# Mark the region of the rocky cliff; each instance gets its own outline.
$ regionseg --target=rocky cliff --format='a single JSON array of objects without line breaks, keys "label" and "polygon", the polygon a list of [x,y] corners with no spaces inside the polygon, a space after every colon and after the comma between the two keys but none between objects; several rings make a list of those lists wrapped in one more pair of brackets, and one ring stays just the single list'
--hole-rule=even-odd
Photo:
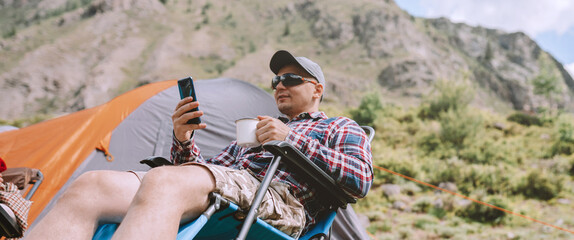
[{"label": "rocky cliff", "polygon": [[[76,111],[104,103],[119,94],[142,84],[193,75],[196,80],[222,76],[239,78],[266,88],[272,76],[267,66],[271,54],[277,49],[288,49],[299,55],[306,55],[322,64],[328,81],[328,92],[325,103],[337,106],[355,106],[365,91],[379,91],[386,101],[402,104],[418,103],[432,88],[432,83],[438,79],[466,81],[476,89],[476,105],[484,108],[533,110],[539,107],[557,107],[573,110],[574,80],[557,61],[523,33],[510,33],[452,22],[447,19],[421,19],[410,16],[391,1],[362,0],[358,1],[245,1],[223,2],[204,0],[115,0],[0,0],[0,104],[0,119],[14,119],[32,116],[39,113],[58,114]],[[533,81],[543,74],[555,80],[556,91],[545,95],[536,91]]]}]

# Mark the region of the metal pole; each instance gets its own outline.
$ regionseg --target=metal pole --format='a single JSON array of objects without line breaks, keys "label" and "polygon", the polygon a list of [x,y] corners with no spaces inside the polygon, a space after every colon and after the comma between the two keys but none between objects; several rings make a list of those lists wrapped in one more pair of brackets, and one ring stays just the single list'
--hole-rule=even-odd
[{"label": "metal pole", "polygon": [[256,194],[249,211],[244,221],[240,231],[238,235],[237,240],[244,240],[246,237],[253,223],[257,216],[259,206],[261,203],[265,194],[268,189],[271,182],[280,162],[281,158],[280,156],[275,156],[272,161],[262,182],[259,188],[256,193]]}]

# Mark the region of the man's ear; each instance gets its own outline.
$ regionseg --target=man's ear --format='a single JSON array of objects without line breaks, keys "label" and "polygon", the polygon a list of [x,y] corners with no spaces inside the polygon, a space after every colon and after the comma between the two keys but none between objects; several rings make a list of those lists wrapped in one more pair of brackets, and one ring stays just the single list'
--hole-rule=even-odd
[{"label": "man's ear", "polygon": [[316,85],[315,86],[315,90],[313,94],[313,98],[319,98],[319,100],[322,96],[324,91],[323,85],[319,84],[318,84]]}]

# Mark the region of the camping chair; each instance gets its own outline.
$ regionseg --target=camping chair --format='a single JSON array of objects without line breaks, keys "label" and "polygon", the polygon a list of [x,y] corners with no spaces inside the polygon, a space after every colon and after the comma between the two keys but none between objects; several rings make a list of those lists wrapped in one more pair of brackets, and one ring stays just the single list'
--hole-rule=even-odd
[{"label": "camping chair", "polygon": [[[9,168],[2,172],[2,177],[5,182],[11,182],[16,185],[26,200],[30,200],[43,180],[43,175],[40,170],[29,168]],[[0,236],[11,238],[22,237],[22,230],[18,225],[14,212],[6,205],[0,202]]]},{"label": "camping chair", "polygon": [[[331,226],[335,217],[338,208],[346,208],[347,204],[357,202],[354,198],[346,194],[343,190],[339,188],[334,180],[297,149],[285,142],[279,141],[272,141],[263,145],[264,149],[272,153],[274,157],[269,166],[266,174],[254,198],[252,205],[247,213],[236,205],[217,194],[212,193],[210,197],[211,203],[207,210],[195,220],[181,226],[177,235],[177,240],[206,239],[273,239],[289,240],[294,239],[256,217],[258,208],[280,162],[283,161],[290,170],[300,173],[311,185],[316,187],[318,200],[330,209],[329,213],[319,217],[316,225],[299,239],[303,240],[312,239],[329,239]],[[117,228],[119,224],[103,224],[97,229],[93,239],[98,240],[110,239]],[[140,162],[155,167],[173,164],[169,161],[162,157],[151,157]],[[369,137],[370,142],[374,137],[374,128],[363,126]]]}]

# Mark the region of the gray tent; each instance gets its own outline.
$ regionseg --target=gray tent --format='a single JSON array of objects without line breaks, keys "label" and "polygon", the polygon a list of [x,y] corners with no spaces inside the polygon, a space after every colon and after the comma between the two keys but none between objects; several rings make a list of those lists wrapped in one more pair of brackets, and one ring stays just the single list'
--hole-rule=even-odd
[{"label": "gray tent", "polygon": [[[75,171],[65,184],[39,215],[35,222],[42,218],[72,181],[86,171],[106,169],[117,170],[148,170],[147,166],[138,163],[139,161],[150,156],[162,156],[169,159],[172,140],[172,128],[171,115],[179,99],[177,85],[162,91],[145,101],[113,130],[110,142],[109,153],[114,157],[114,161],[107,161],[103,152],[95,150],[89,156]],[[202,121],[208,124],[208,128],[196,132],[196,143],[201,147],[203,157],[208,158],[218,153],[235,138],[235,119],[247,117],[256,117],[257,115],[280,116],[272,96],[256,86],[239,80],[226,78],[208,80],[195,81],[197,97],[201,104],[200,108],[205,114]],[[365,229],[358,225],[358,220],[351,207],[340,211],[333,227],[333,239],[368,239]]]}]

